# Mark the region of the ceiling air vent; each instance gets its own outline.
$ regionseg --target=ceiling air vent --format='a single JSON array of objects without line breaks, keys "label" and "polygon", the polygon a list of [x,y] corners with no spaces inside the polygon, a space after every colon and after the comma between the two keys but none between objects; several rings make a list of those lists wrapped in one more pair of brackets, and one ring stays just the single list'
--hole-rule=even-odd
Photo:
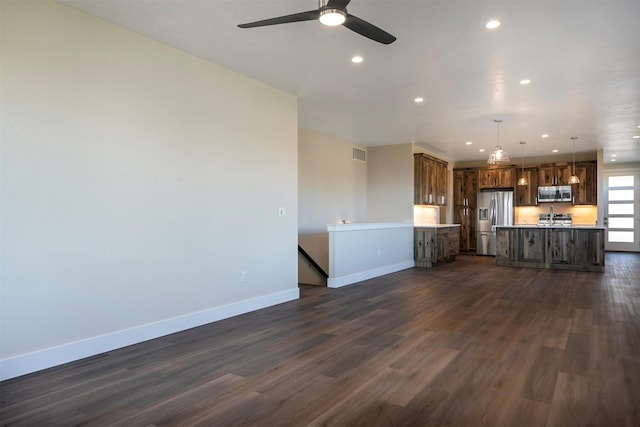
[{"label": "ceiling air vent", "polygon": [[356,147],[352,147],[352,159],[355,160],[366,162],[366,151],[363,149]]}]

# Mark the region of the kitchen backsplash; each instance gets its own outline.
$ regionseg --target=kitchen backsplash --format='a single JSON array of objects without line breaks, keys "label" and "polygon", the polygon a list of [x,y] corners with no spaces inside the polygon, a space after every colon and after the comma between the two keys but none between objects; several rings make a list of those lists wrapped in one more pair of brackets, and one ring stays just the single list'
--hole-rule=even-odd
[{"label": "kitchen backsplash", "polygon": [[417,226],[435,225],[440,223],[440,208],[436,206],[414,205],[414,225]]},{"label": "kitchen backsplash", "polygon": [[555,213],[572,213],[572,221],[574,225],[596,225],[597,217],[597,206],[586,205],[584,206],[574,206],[570,203],[548,203],[540,206],[520,207],[515,207],[515,223],[519,225],[537,224],[539,219],[539,214],[544,213],[549,213],[551,204]]}]

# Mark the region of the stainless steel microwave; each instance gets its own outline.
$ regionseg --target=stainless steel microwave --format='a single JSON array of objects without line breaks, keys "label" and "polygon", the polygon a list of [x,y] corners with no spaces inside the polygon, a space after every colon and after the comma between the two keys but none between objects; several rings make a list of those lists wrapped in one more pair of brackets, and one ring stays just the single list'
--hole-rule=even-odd
[{"label": "stainless steel microwave", "polygon": [[538,202],[572,202],[572,189],[570,185],[565,186],[538,186]]}]

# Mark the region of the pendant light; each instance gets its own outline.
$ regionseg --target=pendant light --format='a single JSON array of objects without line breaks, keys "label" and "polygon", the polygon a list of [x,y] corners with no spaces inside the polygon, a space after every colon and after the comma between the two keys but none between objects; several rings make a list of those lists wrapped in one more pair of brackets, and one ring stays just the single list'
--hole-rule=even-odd
[{"label": "pendant light", "polygon": [[497,124],[497,143],[496,147],[490,154],[489,158],[487,162],[489,164],[494,164],[505,163],[511,161],[506,151],[502,149],[499,142],[500,132],[500,126],[501,120],[497,119],[493,121]]},{"label": "pendant light", "polygon": [[572,174],[569,179],[568,182],[570,184],[579,184],[580,180],[578,176],[576,175],[575,170],[575,141],[578,137],[571,137],[571,139],[573,143],[573,167]]},{"label": "pendant light", "polygon": [[522,167],[521,176],[518,181],[517,184],[519,186],[526,186],[528,185],[528,181],[525,175],[524,174],[524,146],[527,142],[521,141],[520,143],[522,147]]}]

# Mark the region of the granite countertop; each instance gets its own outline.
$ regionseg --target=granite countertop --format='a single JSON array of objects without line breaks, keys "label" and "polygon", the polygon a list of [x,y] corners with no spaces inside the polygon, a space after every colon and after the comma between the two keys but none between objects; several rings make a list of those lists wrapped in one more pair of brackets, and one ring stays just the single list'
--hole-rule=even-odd
[{"label": "granite countertop", "polygon": [[606,228],[593,225],[572,224],[570,225],[557,224],[549,225],[525,224],[518,224],[514,225],[499,225],[495,228],[558,228],[581,229],[600,229],[604,230]]},{"label": "granite countertop", "polygon": [[437,228],[456,227],[460,227],[460,224],[431,224],[429,225],[414,225],[415,228]]}]

